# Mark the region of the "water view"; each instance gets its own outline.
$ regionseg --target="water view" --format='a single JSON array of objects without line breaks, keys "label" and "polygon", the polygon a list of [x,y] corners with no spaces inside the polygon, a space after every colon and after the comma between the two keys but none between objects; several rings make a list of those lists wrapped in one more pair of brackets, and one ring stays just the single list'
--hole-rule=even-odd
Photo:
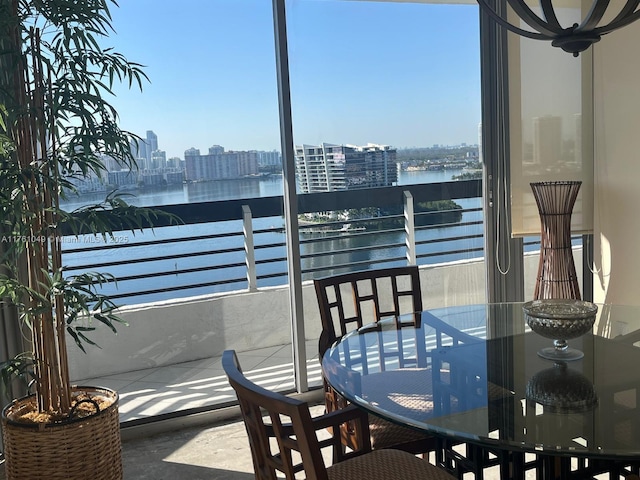
[{"label": "water view", "polygon": [[[92,249],[106,244],[100,239],[86,237],[65,240],[64,249],[68,252],[65,256],[65,264],[84,270],[109,272],[119,279],[117,284],[105,285],[104,292],[116,297],[134,292],[163,289],[167,292],[122,297],[117,300],[119,304],[141,303],[246,288],[246,270],[241,221],[211,223],[159,228],[134,235],[128,232],[118,233],[113,242],[130,245],[125,249]],[[153,206],[281,195],[283,190],[282,176],[274,175],[260,178],[187,184],[173,188],[135,191],[128,199],[130,203],[143,206]],[[327,241],[304,243],[314,235],[305,234],[301,245],[303,271],[331,266],[335,264],[370,264],[390,258],[404,258],[404,246],[377,249],[368,247],[375,245],[404,245],[403,233],[382,233],[367,236],[343,236]],[[282,217],[254,219],[254,230],[273,230],[256,236],[256,245],[281,245],[256,250],[256,260],[277,259],[286,257]],[[482,252],[472,250],[482,249],[482,237],[446,241],[446,244],[427,244],[419,247],[419,254],[447,250],[458,252],[422,259],[418,263],[438,263],[482,256]],[[461,174],[459,170],[400,172],[398,184],[403,185],[449,181],[453,175]],[[444,237],[482,235],[482,225],[445,227],[417,232],[417,241],[437,240]],[[278,260],[257,265],[258,276],[271,276],[257,281],[259,286],[286,284],[286,262]],[[80,196],[64,203],[63,208],[70,210],[102,200],[105,193]],[[143,241],[176,238],[193,239],[185,242],[155,246],[134,246]],[[211,239],[194,239],[198,236],[224,232],[237,232],[234,236]],[[480,199],[457,200],[463,208],[480,208]],[[482,212],[464,212],[462,222],[482,220]],[[211,284],[222,280],[228,283],[192,288],[185,287],[194,284]],[[187,258],[165,258],[186,253],[197,254]],[[163,257],[152,262],[134,263],[154,256]],[[326,256],[310,256],[324,252],[344,252]],[[164,274],[156,277],[138,278],[149,273]],[[109,265],[126,260],[130,261],[128,265]],[[214,253],[224,249],[236,251]],[[309,273],[303,279],[313,278]],[[326,271],[324,275],[338,272]],[[394,265],[385,261],[385,266]]]},{"label": "water view", "polygon": [[[153,206],[227,200],[231,199],[279,196],[283,194],[283,182],[281,174],[251,179],[239,179],[186,184],[156,189],[138,190],[130,192],[122,192],[128,195],[127,201],[132,204],[143,206]],[[462,170],[455,170],[449,169],[432,171],[423,170],[413,171],[399,171],[398,176],[398,185],[404,185],[452,181],[452,176],[461,174]],[[61,204],[65,210],[70,211],[85,205],[99,202],[104,199],[106,193],[96,193],[92,194],[83,194],[66,200]]]}]

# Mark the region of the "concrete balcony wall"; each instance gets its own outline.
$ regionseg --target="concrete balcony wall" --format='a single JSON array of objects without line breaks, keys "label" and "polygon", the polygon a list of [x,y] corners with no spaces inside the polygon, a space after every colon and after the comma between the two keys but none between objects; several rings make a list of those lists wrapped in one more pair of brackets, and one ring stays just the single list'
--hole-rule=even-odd
[{"label": "concrete balcony wall", "polygon": [[[88,354],[84,354],[69,341],[69,360],[72,379],[78,380],[185,362],[220,355],[227,347],[242,352],[291,343],[291,334],[287,285],[261,289],[255,292],[241,291],[126,307],[120,313],[130,326],[119,326],[117,336],[101,325],[95,325],[97,329],[91,337],[101,348],[86,346]],[[476,260],[420,268],[424,308],[435,308],[448,305],[481,303],[485,301],[485,275],[483,260]],[[306,340],[318,339],[321,329],[315,293],[311,281],[303,285],[305,329]],[[317,352],[307,352],[308,357]]]},{"label": "concrete balcony wall", "polygon": [[[228,347],[243,352],[291,343],[291,336],[288,294],[288,286],[262,288],[256,292],[238,291],[122,308],[122,316],[130,325],[119,327],[117,336],[102,325],[95,325],[97,329],[91,337],[101,348],[86,346],[88,354],[83,354],[69,338],[69,360],[72,379],[78,380],[168,365],[218,356]],[[420,267],[424,308],[431,309],[453,305],[486,303],[486,285],[484,261],[479,259]],[[305,339],[314,341],[318,339],[321,329],[318,309],[312,282],[303,284],[305,329]],[[532,298],[538,266],[538,252],[524,255],[525,281],[525,301]],[[575,248],[574,257],[578,278],[582,277],[581,248]],[[307,352],[307,358],[318,353]]]}]

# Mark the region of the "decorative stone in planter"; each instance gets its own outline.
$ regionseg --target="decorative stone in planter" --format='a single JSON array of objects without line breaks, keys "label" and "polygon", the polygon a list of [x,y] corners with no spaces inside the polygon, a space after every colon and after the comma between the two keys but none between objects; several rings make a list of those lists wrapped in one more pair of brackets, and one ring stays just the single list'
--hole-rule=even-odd
[{"label": "decorative stone in planter", "polygon": [[29,420],[35,409],[34,397],[30,396],[15,400],[2,411],[2,427],[4,448],[6,480],[119,480],[123,479],[121,455],[121,439],[119,425],[118,404],[119,398],[117,392],[104,388],[96,387],[74,386],[72,392],[75,403],[69,418],[46,423]]}]

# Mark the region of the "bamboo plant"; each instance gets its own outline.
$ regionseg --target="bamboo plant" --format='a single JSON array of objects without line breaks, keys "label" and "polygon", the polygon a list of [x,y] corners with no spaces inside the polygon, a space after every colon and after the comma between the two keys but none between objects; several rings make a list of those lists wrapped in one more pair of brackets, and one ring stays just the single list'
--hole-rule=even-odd
[{"label": "bamboo plant", "polygon": [[0,0],[0,306],[10,306],[31,333],[30,351],[6,362],[2,371],[3,377],[30,371],[35,387],[38,412],[55,418],[65,418],[73,407],[68,367],[66,337],[70,336],[80,348],[93,343],[88,333],[95,328],[87,319],[103,323],[114,331],[119,321],[114,302],[100,293],[100,284],[114,280],[102,272],[66,276],[62,262],[61,239],[63,234],[95,234],[107,239],[119,230],[136,231],[153,224],[159,214],[153,210],[130,205],[118,194],[108,195],[105,202],[69,213],[60,209],[60,197],[75,192],[74,179],[106,174],[103,155],[108,155],[126,169],[137,168],[129,146],[135,136],[119,128],[117,112],[109,102],[115,84],[122,81],[141,89],[147,78],[141,65],[129,61],[122,55],[100,45],[112,32],[110,8],[117,4],[112,0]]}]

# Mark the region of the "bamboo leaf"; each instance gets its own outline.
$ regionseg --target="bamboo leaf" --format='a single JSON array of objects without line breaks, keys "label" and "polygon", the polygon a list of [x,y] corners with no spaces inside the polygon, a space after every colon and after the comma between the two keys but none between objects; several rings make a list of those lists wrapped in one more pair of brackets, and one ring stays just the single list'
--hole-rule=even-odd
[{"label": "bamboo leaf", "polygon": [[69,327],[67,327],[67,331],[72,338],[75,342],[76,346],[82,351],[86,354],[86,351],[82,342],[79,336],[73,328]]},{"label": "bamboo leaf", "polygon": [[[18,310],[19,317],[37,338],[43,322],[54,322],[84,352],[86,345],[96,345],[87,335],[97,328],[91,322],[100,322],[115,333],[117,325],[127,325],[117,314],[117,305],[99,292],[100,286],[117,283],[114,276],[102,273],[85,272],[71,276],[50,252],[49,238],[59,238],[62,233],[73,235],[93,234],[105,239],[113,239],[114,231],[125,230],[134,233],[149,228],[160,218],[166,223],[178,224],[180,219],[145,208],[129,205],[127,196],[112,191],[100,204],[69,213],[58,209],[57,196],[72,195],[75,190],[74,179],[107,174],[102,155],[108,155],[123,168],[137,168],[129,144],[135,136],[119,127],[117,110],[109,102],[116,82],[140,88],[149,80],[141,64],[129,61],[123,54],[104,44],[113,30],[110,8],[118,3],[111,0],[0,0],[0,231],[14,239],[41,238],[45,241],[0,242],[0,306],[10,305]],[[39,342],[33,342],[37,349],[33,355],[34,361],[49,365],[60,365],[54,348],[41,348]],[[1,378],[6,379],[28,365],[24,362],[2,365]],[[58,392],[45,392],[37,379],[36,388],[53,408],[53,399],[65,397]],[[23,261],[27,257],[30,263],[30,279],[22,282]],[[63,345],[66,337],[46,339],[46,343]],[[15,4],[17,12],[10,10]]]},{"label": "bamboo leaf", "polygon": [[84,342],[90,345],[95,346],[99,348],[102,348],[94,342],[79,331],[77,332],[76,332],[78,337]]}]

